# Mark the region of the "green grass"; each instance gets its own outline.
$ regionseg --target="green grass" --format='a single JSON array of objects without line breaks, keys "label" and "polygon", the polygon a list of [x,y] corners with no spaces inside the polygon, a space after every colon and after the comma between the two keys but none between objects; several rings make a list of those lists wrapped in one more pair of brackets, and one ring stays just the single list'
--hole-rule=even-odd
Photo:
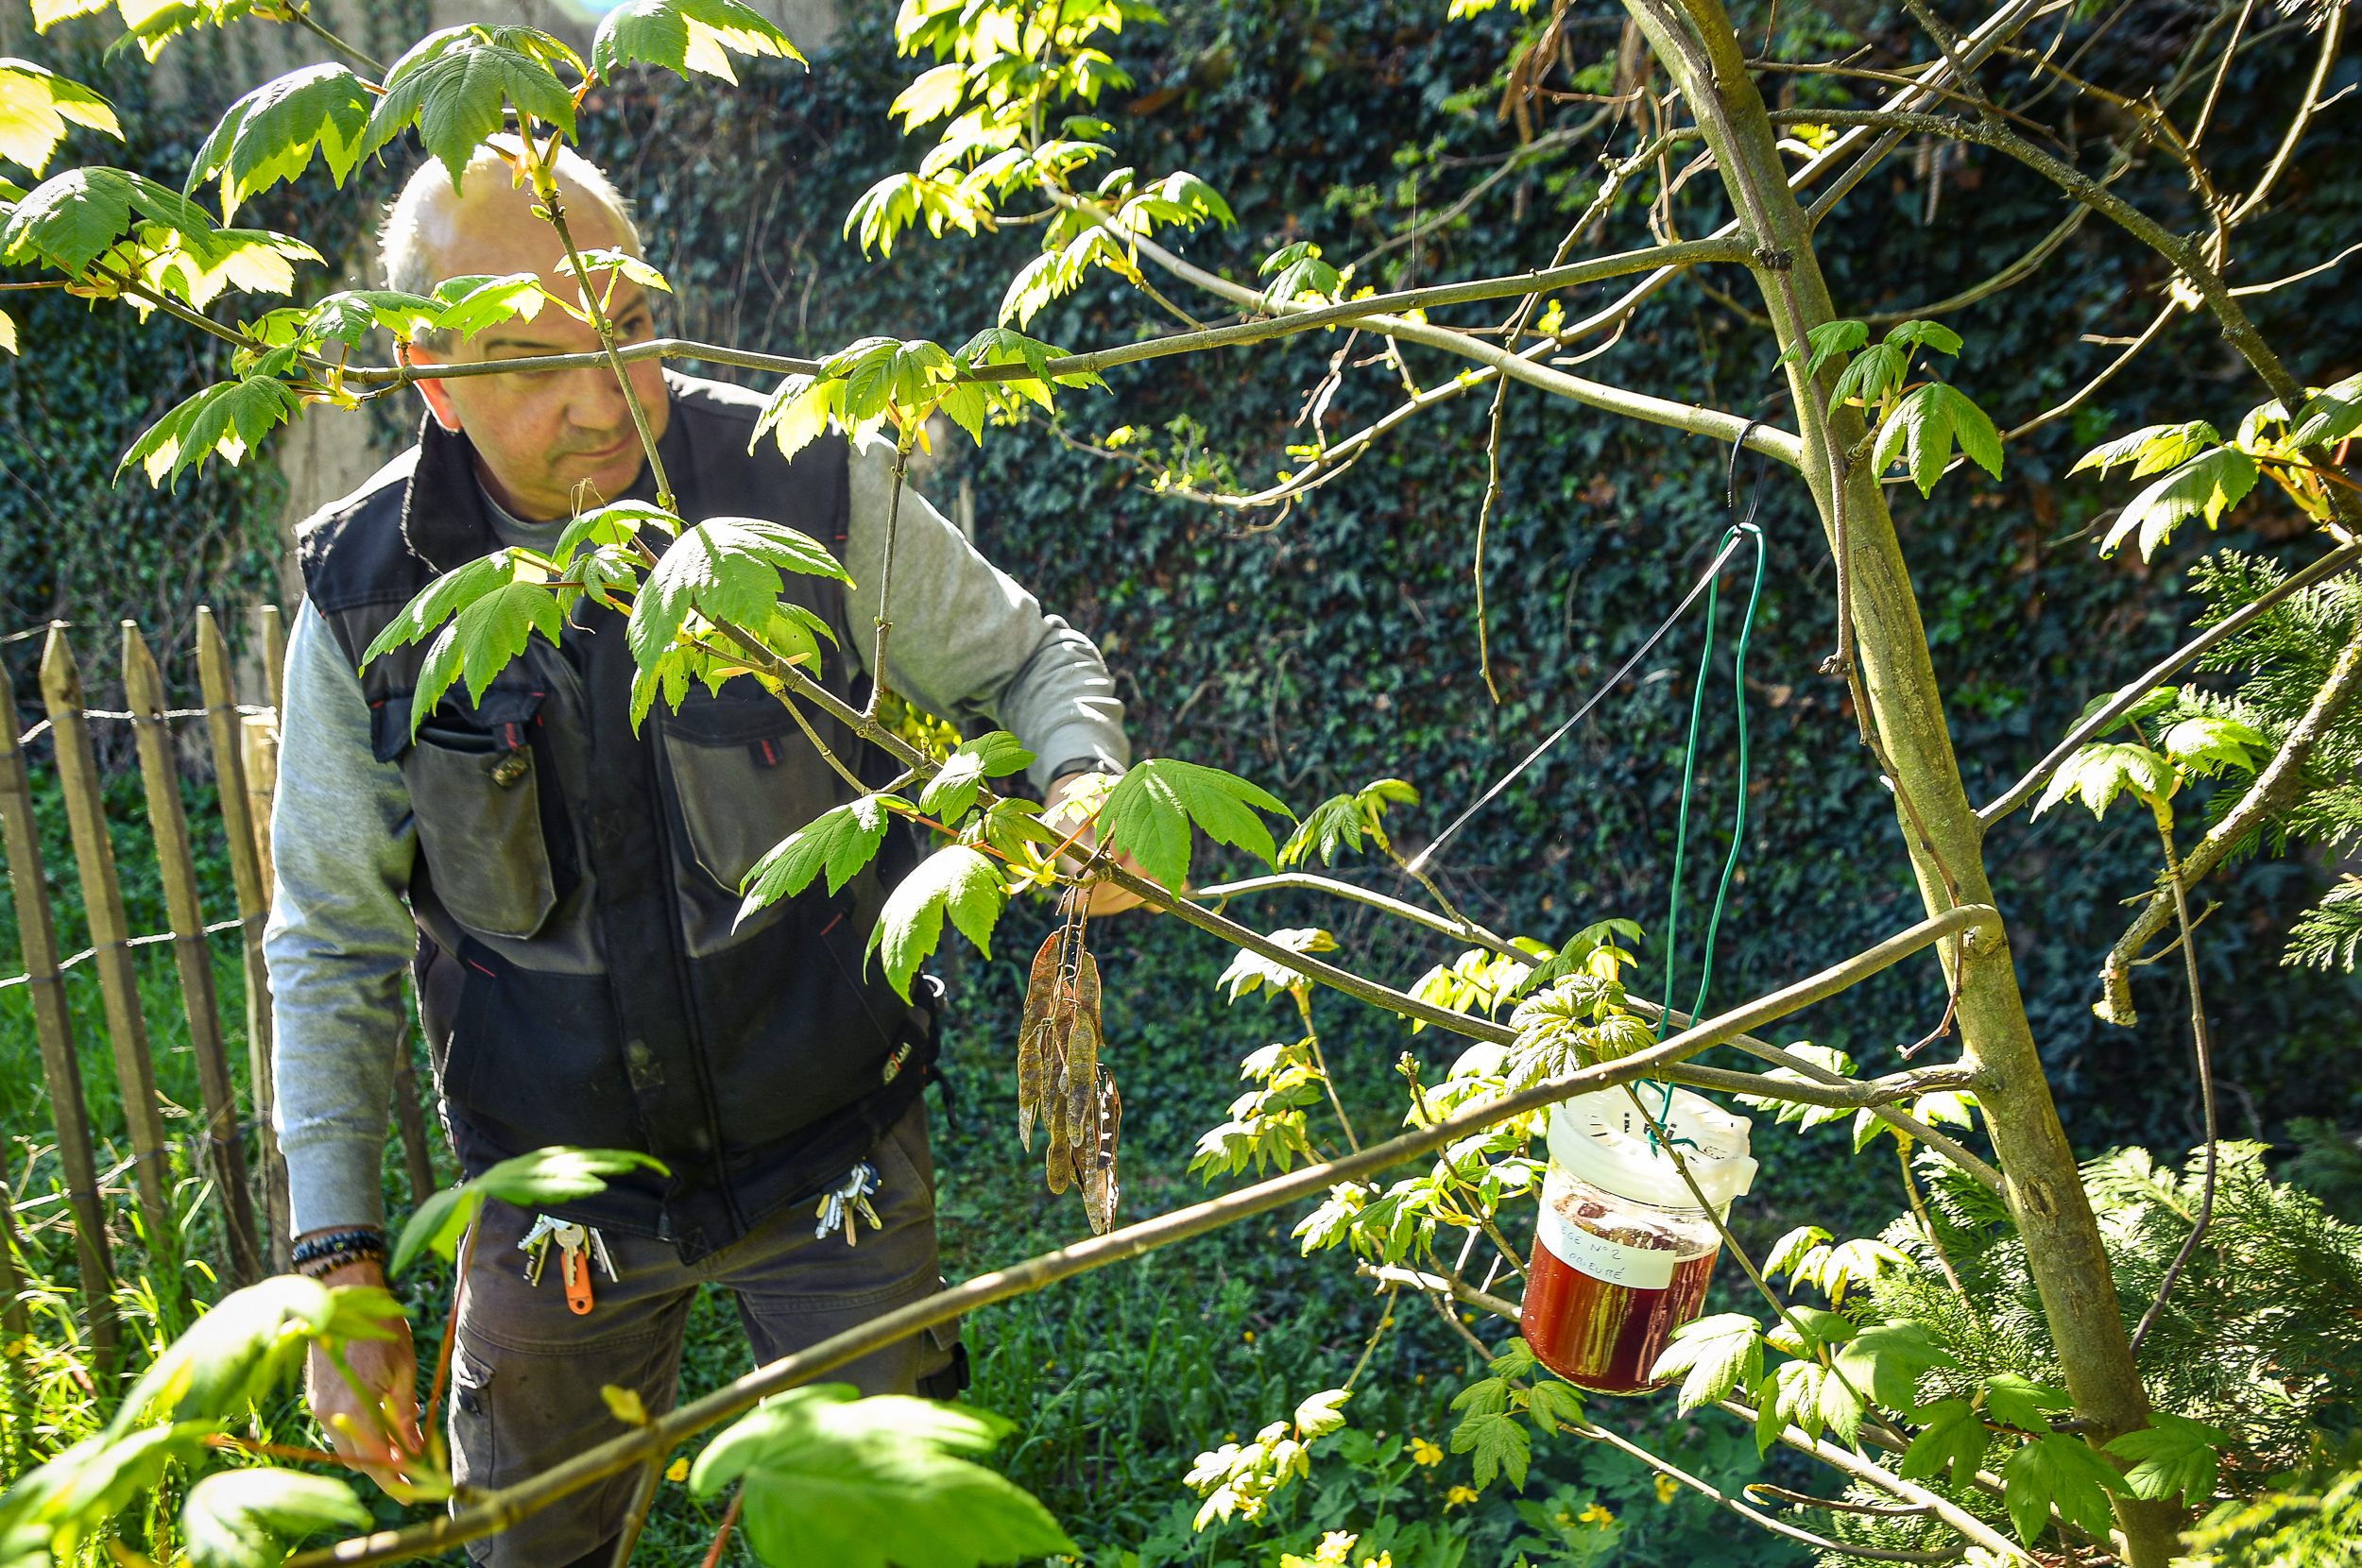
[{"label": "green grass", "polygon": [[[1794,1562],[1803,1555],[1735,1531],[1711,1505],[1686,1493],[1663,1502],[1642,1467],[1566,1437],[1538,1444],[1533,1473],[1522,1495],[1498,1484],[1474,1505],[1446,1505],[1451,1489],[1471,1479],[1463,1456],[1435,1465],[1388,1458],[1414,1436],[1448,1446],[1450,1396],[1472,1375],[1473,1356],[1426,1303],[1399,1302],[1349,1410],[1354,1431],[1314,1445],[1314,1470],[1275,1504],[1271,1518],[1191,1531],[1197,1500],[1180,1482],[1198,1452],[1289,1416],[1304,1396],[1341,1384],[1376,1327],[1386,1303],[1335,1253],[1306,1260],[1288,1236],[1293,1213],[1268,1217],[974,1314],[965,1325],[976,1384],[966,1396],[1016,1424],[997,1459],[1045,1501],[1099,1568],[1274,1565],[1283,1538],[1307,1553],[1324,1528],[1351,1529],[1390,1547],[1396,1568],[1510,1561],[1522,1547],[1534,1562]],[[1047,1194],[1037,1164],[1016,1146],[1011,1040],[1027,954],[1048,919],[1030,905],[1012,912],[995,958],[945,955],[958,1004],[946,1045],[958,1112],[935,1126],[946,1273],[956,1281],[1088,1234],[1079,1201]],[[1208,1195],[1183,1171],[1198,1133],[1220,1119],[1236,1090],[1238,1060],[1284,1021],[1258,1000],[1225,1007],[1208,983],[1224,959],[1210,940],[1187,975],[1140,974],[1132,935],[1144,916],[1094,930],[1110,980],[1111,1063],[1132,1108],[1123,1150],[1124,1221],[1164,1212]],[[71,1248],[28,997],[25,987],[0,991],[0,1137],[36,1270],[61,1289],[73,1283]],[[137,1337],[160,1340],[184,1320],[162,1281],[178,1274],[197,1304],[217,1298],[223,1252],[217,1204],[192,1163],[191,1110],[168,1111],[177,1189],[188,1218],[184,1263],[133,1235],[127,1176],[110,1184],[119,1269]],[[1399,1115],[1391,1056],[1406,1048],[1448,1052],[1432,1035],[1413,1042],[1393,1025],[1349,1018],[1344,1002],[1322,999],[1343,1093],[1366,1130]],[[1672,1419],[1669,1400],[1594,1402],[1595,1414],[1722,1482],[1742,1481],[1758,1471],[1753,1448],[1733,1422]],[[173,1107],[195,1108],[197,1092],[176,973],[167,946],[140,950],[136,964],[160,1085]],[[103,1170],[128,1153],[96,977],[86,965],[66,987]],[[706,1291],[690,1317],[681,1397],[692,1399],[743,1374],[752,1365],[734,1307],[720,1292]],[[136,932],[163,929],[160,892],[135,776],[111,782],[110,811],[130,924]],[[53,1299],[34,1336],[48,1347],[23,1364],[43,1391],[50,1440],[69,1438],[94,1418],[95,1405],[71,1378],[72,1355],[59,1345],[71,1304]],[[693,1565],[702,1559],[722,1510],[670,1481],[662,1488],[637,1561]],[[40,803],[60,943],[67,952],[87,943],[61,810],[52,793]],[[208,793],[190,791],[208,915],[218,920],[234,908]],[[424,1357],[444,1324],[448,1271],[437,1263],[416,1269],[401,1284]],[[244,1093],[243,978],[233,932],[214,939],[223,1025]],[[279,1441],[316,1440],[292,1394],[265,1423]],[[398,1223],[410,1205],[398,1141],[389,1134],[385,1194]],[[1568,1522],[1597,1504],[1615,1525],[1562,1523],[1570,1548],[1543,1549],[1553,1518]],[[356,1482],[385,1525],[422,1517]],[[0,910],[0,951],[17,957],[14,923]],[[1473,1321],[1478,1334],[1499,1340],[1508,1324]],[[1766,1203],[1754,1228],[1780,1219],[1779,1205]],[[436,1146],[439,1174],[454,1175],[448,1151]],[[727,1561],[755,1559],[735,1541]]]}]

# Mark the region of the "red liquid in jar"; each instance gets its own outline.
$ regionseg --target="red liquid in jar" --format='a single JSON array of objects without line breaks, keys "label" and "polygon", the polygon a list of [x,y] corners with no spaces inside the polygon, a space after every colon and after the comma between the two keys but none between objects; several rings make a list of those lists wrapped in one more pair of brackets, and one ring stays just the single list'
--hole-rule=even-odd
[{"label": "red liquid in jar", "polygon": [[1581,1387],[1610,1393],[1639,1393],[1660,1385],[1647,1376],[1676,1329],[1697,1318],[1702,1309],[1720,1247],[1674,1264],[1671,1283],[1660,1289],[1610,1285],[1580,1271],[1537,1242],[1526,1287],[1521,1322],[1524,1338],[1536,1357],[1553,1372]]}]

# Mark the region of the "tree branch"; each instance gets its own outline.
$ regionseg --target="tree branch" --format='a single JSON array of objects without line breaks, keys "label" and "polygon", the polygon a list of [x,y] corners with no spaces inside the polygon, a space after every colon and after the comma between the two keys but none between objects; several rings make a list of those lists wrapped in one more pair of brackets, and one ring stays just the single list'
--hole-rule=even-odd
[{"label": "tree branch", "polygon": [[[1640,1079],[1666,1062],[1707,1048],[1752,1026],[1820,999],[1964,929],[1999,924],[1996,911],[1979,905],[1926,921],[1845,963],[1627,1058],[1592,1066],[1461,1112],[1357,1155],[1317,1165],[984,1275],[872,1320],[745,1376],[711,1394],[442,1518],[297,1555],[287,1568],[345,1568],[429,1555],[496,1533],[597,1481],[665,1454],[689,1438],[746,1410],[769,1395],[802,1384],[869,1352],[982,1307],[1261,1214],[1436,1150],[1482,1129],[1568,1099]],[[1136,886],[1171,899],[1152,882]]]}]

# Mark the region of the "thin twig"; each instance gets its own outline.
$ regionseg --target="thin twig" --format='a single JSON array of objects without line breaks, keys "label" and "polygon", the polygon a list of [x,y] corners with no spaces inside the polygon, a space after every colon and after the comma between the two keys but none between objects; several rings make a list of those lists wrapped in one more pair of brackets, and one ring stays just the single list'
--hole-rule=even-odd
[{"label": "thin twig", "polygon": [[2199,1213],[2191,1230],[2161,1281],[2156,1296],[2131,1337],[2131,1353],[2136,1360],[2142,1345],[2161,1315],[2170,1294],[2211,1223],[2217,1179],[2217,1104],[2211,1061],[2211,1044],[2203,1002],[2199,965],[2182,868],[2175,852],[2170,808],[2160,802],[2154,811],[2166,862],[2166,876],[2180,927],[2190,1000],[2194,1052],[2200,1092],[2204,1140],[2203,1184]]}]

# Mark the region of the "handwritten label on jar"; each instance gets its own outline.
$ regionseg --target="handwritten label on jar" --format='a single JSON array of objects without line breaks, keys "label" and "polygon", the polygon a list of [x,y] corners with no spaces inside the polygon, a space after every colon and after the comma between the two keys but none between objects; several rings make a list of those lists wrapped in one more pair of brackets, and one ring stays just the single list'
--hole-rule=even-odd
[{"label": "handwritten label on jar", "polygon": [[1612,1285],[1645,1289],[1663,1289],[1669,1286],[1682,1256],[1674,1251],[1647,1249],[1613,1240],[1584,1229],[1566,1219],[1554,1204],[1544,1203],[1541,1209],[1539,1236],[1542,1245],[1564,1263],[1584,1274]]}]

